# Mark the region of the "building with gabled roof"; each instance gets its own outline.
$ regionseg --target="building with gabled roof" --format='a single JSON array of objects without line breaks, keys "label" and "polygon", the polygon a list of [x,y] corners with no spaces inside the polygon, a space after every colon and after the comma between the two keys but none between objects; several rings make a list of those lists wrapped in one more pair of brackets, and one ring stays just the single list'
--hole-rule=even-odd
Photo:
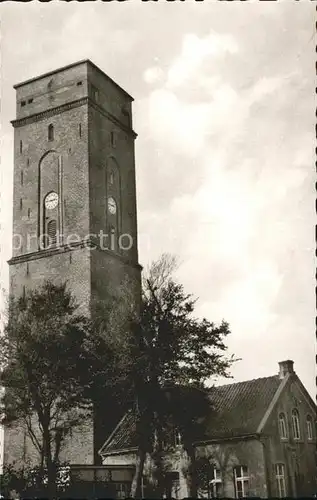
[{"label": "building with gabled roof", "polygon": [[[200,493],[201,497],[233,497],[254,496],[259,497],[310,496],[317,491],[316,464],[316,406],[293,369],[293,361],[288,360],[279,363],[279,374],[271,376],[212,388],[208,391],[211,405],[211,409],[204,435],[194,443],[197,459],[209,464],[208,471],[208,487],[201,485]],[[137,449],[136,416],[132,410],[124,416],[99,451],[104,466],[130,466],[135,464]],[[176,442],[174,451],[170,455],[166,494],[181,498],[188,496],[186,477],[186,455],[180,442]],[[148,457],[145,471],[150,469],[150,457]],[[145,487],[143,496],[148,496]]]}]

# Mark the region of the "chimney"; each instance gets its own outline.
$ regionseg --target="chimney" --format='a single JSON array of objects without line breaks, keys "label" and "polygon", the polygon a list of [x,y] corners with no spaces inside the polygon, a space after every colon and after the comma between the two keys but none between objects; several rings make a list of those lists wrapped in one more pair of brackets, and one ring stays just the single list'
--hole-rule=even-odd
[{"label": "chimney", "polygon": [[294,361],[290,360],[285,360],[287,361],[283,361],[279,362],[279,378],[282,379],[289,373],[291,374],[294,373],[294,367],[293,369]]}]

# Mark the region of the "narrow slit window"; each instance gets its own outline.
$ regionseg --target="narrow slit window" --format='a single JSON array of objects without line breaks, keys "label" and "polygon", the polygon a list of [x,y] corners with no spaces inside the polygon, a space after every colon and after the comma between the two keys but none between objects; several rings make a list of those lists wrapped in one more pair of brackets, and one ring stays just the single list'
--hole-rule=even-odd
[{"label": "narrow slit window", "polygon": [[110,171],[109,177],[109,181],[110,185],[113,185],[114,183],[114,175],[113,171]]},{"label": "narrow slit window", "polygon": [[299,440],[300,438],[300,428],[299,415],[297,410],[295,408],[292,412],[292,420],[293,432],[293,436],[295,440]]},{"label": "narrow slit window", "polygon": [[312,417],[309,415],[306,420],[307,432],[307,439],[311,441],[312,439],[313,441],[313,432]]},{"label": "narrow slit window", "polygon": [[47,227],[47,231],[49,239],[50,244],[54,244],[56,243],[57,229],[57,224],[55,219],[49,221]]},{"label": "narrow slit window", "polygon": [[31,165],[30,164],[30,161],[28,157],[27,159],[27,166]]},{"label": "narrow slit window", "polygon": [[21,171],[21,184],[22,186],[24,181],[23,170],[21,170]]},{"label": "narrow slit window", "polygon": [[111,134],[111,146],[115,148],[117,143],[117,135],[115,131],[112,131]]},{"label": "narrow slit window", "polygon": [[23,150],[23,143],[21,139],[20,141],[19,147],[20,151],[20,154],[22,154]]},{"label": "narrow slit window", "polygon": [[28,208],[28,219],[30,219],[31,210],[32,209]]},{"label": "narrow slit window", "polygon": [[99,92],[97,88],[92,85],[91,88],[91,93],[92,97],[95,102],[98,102],[99,98]]},{"label": "narrow slit window", "polygon": [[27,262],[26,267],[26,274],[28,277],[29,273],[29,265]]},{"label": "narrow slit window", "polygon": [[21,197],[20,199],[20,210],[22,210],[23,206],[23,201]]},{"label": "narrow slit window", "polygon": [[51,123],[48,127],[48,139],[49,141],[53,141],[54,139],[54,127]]},{"label": "narrow slit window", "polygon": [[79,136],[81,139],[82,135],[82,127],[80,123],[78,127]]}]

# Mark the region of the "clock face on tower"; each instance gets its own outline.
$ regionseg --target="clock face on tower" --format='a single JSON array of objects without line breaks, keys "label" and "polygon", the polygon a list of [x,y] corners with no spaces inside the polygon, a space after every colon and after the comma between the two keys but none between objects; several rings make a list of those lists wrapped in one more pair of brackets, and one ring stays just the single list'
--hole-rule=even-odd
[{"label": "clock face on tower", "polygon": [[115,198],[109,197],[108,200],[108,209],[111,214],[115,214],[116,212],[117,206],[116,208],[116,203],[114,199]]},{"label": "clock face on tower", "polygon": [[45,199],[45,208],[48,209],[54,209],[58,204],[58,195],[56,192],[52,192],[48,194]]}]

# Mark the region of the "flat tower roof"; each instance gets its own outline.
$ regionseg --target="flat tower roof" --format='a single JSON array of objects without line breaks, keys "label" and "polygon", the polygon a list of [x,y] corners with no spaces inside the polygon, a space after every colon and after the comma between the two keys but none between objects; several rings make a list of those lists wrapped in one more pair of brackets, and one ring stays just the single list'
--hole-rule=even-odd
[{"label": "flat tower roof", "polygon": [[65,66],[59,68],[45,73],[14,85],[13,88],[16,89],[22,86],[38,80],[43,78],[57,73],[71,68],[85,63],[90,65],[101,73],[105,77],[110,81],[125,94],[133,101],[133,97],[120,86],[111,78],[89,59],[84,59]]}]

